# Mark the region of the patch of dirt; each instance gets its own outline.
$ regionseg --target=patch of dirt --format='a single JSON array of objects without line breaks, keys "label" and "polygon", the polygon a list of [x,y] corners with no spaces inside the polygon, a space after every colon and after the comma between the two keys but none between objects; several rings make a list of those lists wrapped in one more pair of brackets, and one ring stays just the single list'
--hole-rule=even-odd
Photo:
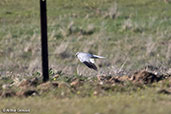
[{"label": "patch of dirt", "polygon": [[147,84],[151,84],[152,83],[157,82],[163,79],[163,77],[162,76],[158,76],[150,72],[143,70],[142,71],[136,72],[131,76],[131,81],[135,83]]},{"label": "patch of dirt", "polygon": [[[97,75],[98,80],[96,79],[92,79],[80,77],[68,77],[71,78],[70,81],[66,80],[64,77],[60,80],[61,75],[56,75],[54,80],[49,81],[45,83],[40,83],[40,79],[36,78],[36,77],[29,79],[25,79],[25,78],[21,80],[17,77],[13,79],[13,82],[9,81],[9,83],[1,84],[0,92],[0,96],[3,98],[11,97],[15,96],[20,97],[25,97],[41,95],[52,90],[56,90],[58,89],[62,92],[61,95],[62,96],[72,93],[80,93],[76,91],[78,91],[82,88],[85,88],[90,87],[91,89],[95,89],[93,95],[99,95],[105,91],[126,91],[125,87],[129,84],[130,87],[133,83],[132,90],[136,90],[138,88],[143,88],[144,84],[148,84],[147,85],[160,81],[159,85],[160,83],[162,88],[164,87],[166,89],[160,89],[157,93],[170,95],[171,93],[171,86],[170,84],[171,80],[171,76],[169,75],[164,74],[160,75],[159,74],[144,70],[139,70],[141,71],[136,72],[131,75],[127,75],[119,76],[121,75],[116,76],[108,75]],[[64,78],[65,80],[62,79]],[[61,93],[56,93],[59,94]]]},{"label": "patch of dirt", "polygon": [[144,70],[140,70],[140,71],[134,73],[130,76],[126,75],[120,76],[107,76],[103,75],[101,76],[99,75],[97,76],[99,80],[106,83],[106,82],[108,83],[123,84],[125,82],[129,81],[133,83],[146,84],[151,84],[155,82],[157,82],[161,80],[163,80],[169,77],[169,75],[158,75],[148,71]]}]

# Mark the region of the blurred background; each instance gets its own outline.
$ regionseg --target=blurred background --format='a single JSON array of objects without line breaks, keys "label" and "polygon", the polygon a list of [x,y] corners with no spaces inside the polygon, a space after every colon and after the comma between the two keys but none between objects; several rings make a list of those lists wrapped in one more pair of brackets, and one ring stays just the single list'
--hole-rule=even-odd
[{"label": "blurred background", "polygon": [[[96,63],[100,70],[99,72],[107,73],[111,74],[123,70],[130,71],[143,68],[149,64],[158,68],[169,69],[171,66],[171,4],[166,0],[47,0],[48,31],[49,59],[49,67],[57,71],[67,74],[72,74],[77,73],[88,76],[90,75],[94,75],[94,71],[90,70],[85,66],[79,62],[75,56],[76,51],[87,52],[107,57],[103,60],[97,60]],[[31,75],[37,72],[41,72],[41,60],[40,37],[40,15],[39,0],[0,0],[0,75],[4,75],[8,73],[13,73],[17,75]]]}]

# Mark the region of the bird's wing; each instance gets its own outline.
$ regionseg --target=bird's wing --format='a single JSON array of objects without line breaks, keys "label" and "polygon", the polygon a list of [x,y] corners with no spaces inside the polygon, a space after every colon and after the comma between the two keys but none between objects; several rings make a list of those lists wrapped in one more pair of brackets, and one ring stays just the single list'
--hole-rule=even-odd
[{"label": "bird's wing", "polygon": [[83,62],[85,65],[92,69],[96,70],[97,72],[97,68],[96,65],[90,62],[85,62],[87,61]]},{"label": "bird's wing", "polygon": [[92,55],[91,59],[92,58],[96,58],[95,59],[101,58],[105,58],[106,57],[96,55]]},{"label": "bird's wing", "polygon": [[92,58],[90,58],[90,62],[93,63],[95,63],[95,60]]}]

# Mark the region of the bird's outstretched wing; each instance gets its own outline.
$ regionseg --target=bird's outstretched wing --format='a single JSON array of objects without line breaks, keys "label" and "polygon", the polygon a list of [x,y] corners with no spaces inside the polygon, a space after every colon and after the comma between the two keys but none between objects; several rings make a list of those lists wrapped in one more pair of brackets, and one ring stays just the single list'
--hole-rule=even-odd
[{"label": "bird's outstretched wing", "polygon": [[92,57],[90,58],[101,59],[105,58],[106,57],[96,55],[92,55]]},{"label": "bird's outstretched wing", "polygon": [[97,69],[96,65],[90,62],[83,62],[85,65],[92,69],[96,70],[97,72]]}]

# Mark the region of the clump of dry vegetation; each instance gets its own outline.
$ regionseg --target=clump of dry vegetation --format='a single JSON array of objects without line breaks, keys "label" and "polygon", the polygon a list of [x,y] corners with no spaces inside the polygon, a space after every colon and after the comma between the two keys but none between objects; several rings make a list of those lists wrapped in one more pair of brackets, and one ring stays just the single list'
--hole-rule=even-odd
[{"label": "clump of dry vegetation", "polygon": [[[51,69],[49,73],[50,73],[50,79],[47,83],[42,83],[41,79],[39,72],[33,77],[18,77],[11,74],[6,77],[1,77],[0,86],[0,98],[2,102],[1,108],[17,108],[30,109],[34,113],[40,112],[49,113],[58,112],[62,114],[64,112],[70,113],[74,113],[78,112],[83,113],[102,112],[107,113],[113,113],[113,111],[118,111],[122,113],[131,113],[128,111],[132,110],[134,112],[139,113],[143,110],[146,110],[145,113],[151,113],[161,111],[158,113],[169,113],[171,108],[167,108],[170,106],[171,84],[171,74],[167,73],[159,74],[154,74],[153,72],[145,70],[141,70],[133,73],[129,75],[122,75],[117,76],[107,75],[100,75],[99,81],[96,77],[88,77],[77,75],[70,76],[62,73],[58,71]],[[39,106],[44,107],[44,104],[48,104],[41,110],[38,110]],[[83,102],[85,110],[81,110],[82,104]],[[129,110],[124,106],[129,104]],[[11,103],[7,103],[8,99],[10,99]],[[94,106],[94,108],[89,107],[90,104]],[[71,102],[71,106],[66,105]],[[155,110],[149,108],[151,107],[155,108]],[[140,104],[135,103],[137,102],[141,102]],[[108,107],[109,104],[112,107]],[[118,108],[117,105],[121,105]],[[67,111],[69,108],[70,112]],[[164,104],[162,106],[159,104]],[[49,111],[48,109],[52,109]]]}]

